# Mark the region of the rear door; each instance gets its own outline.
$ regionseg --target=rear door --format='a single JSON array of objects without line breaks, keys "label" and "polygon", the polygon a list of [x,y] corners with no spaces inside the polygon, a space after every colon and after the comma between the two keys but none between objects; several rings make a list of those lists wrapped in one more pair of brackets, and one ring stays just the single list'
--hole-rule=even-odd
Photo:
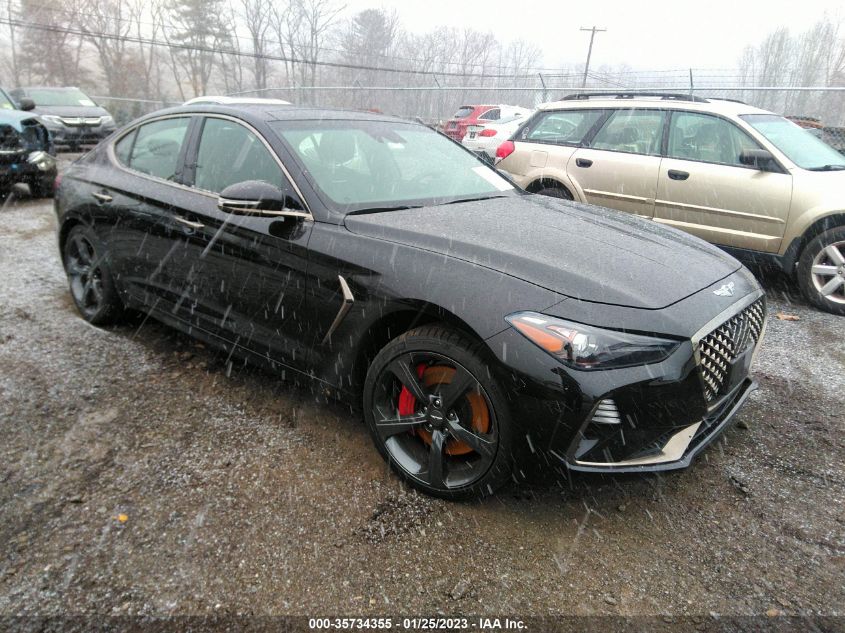
[{"label": "rear door", "polygon": [[567,166],[567,173],[582,192],[587,202],[616,209],[649,218],[653,217],[658,176],[661,160],[661,148],[666,113],[658,109],[615,109],[589,143],[589,147],[580,148],[570,156]]},{"label": "rear door", "polygon": [[661,166],[656,203],[655,220],[692,233],[712,243],[767,252],[778,252],[785,228],[791,199],[792,177],[784,170],[779,172],[765,171],[739,163],[739,153],[746,149],[762,149],[753,139],[731,121],[713,115],[695,112],[674,111],[671,118],[666,155]]},{"label": "rear door", "polygon": [[169,311],[182,292],[178,277],[184,255],[180,237],[187,228],[177,220],[183,217],[190,202],[186,189],[181,183],[185,152],[192,124],[191,116],[172,116],[147,122],[121,137],[111,149],[111,157],[120,167],[103,166],[95,168],[90,177],[95,186],[91,199],[115,219],[107,239],[112,247],[115,269],[122,289],[144,304]]}]

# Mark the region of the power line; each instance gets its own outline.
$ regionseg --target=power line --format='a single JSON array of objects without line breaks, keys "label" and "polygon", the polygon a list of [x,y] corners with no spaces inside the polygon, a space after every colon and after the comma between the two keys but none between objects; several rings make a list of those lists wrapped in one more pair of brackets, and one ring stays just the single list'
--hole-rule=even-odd
[{"label": "power line", "polygon": [[[173,43],[134,36],[97,33],[98,38],[184,50],[188,50],[250,58],[327,67],[429,76],[494,79],[535,78],[538,74],[492,74],[464,73],[448,71],[430,71],[381,66],[366,65],[314,60],[277,55],[261,54],[231,49],[218,49],[207,46]],[[14,19],[0,18],[0,24],[64,34],[71,34],[83,37],[92,37],[92,33],[77,29],[23,21]]]},{"label": "power line", "polygon": [[[163,31],[167,29],[168,25],[145,21],[138,19],[126,18],[80,11],[74,11],[45,5],[32,3],[41,11],[55,13],[69,19],[77,16],[81,16],[102,19],[112,22],[135,23],[146,26],[159,28]],[[490,65],[480,62],[438,60],[440,64],[451,66],[489,68],[497,70],[508,70],[510,66],[498,64]],[[425,63],[431,60],[375,52],[368,55],[388,60],[405,61],[415,63]],[[550,69],[538,66],[530,66],[525,69],[527,74],[530,70],[533,74],[571,70],[566,68]],[[285,44],[279,40],[263,38],[264,42],[282,48]],[[240,35],[235,31],[229,35],[239,42],[244,39],[248,41],[253,38]],[[320,47],[320,50],[334,53],[343,54],[348,51],[327,47]],[[471,76],[473,73],[459,73],[461,77]],[[477,72],[478,76],[490,77],[491,75]],[[441,75],[448,73],[442,72],[437,72]]]}]

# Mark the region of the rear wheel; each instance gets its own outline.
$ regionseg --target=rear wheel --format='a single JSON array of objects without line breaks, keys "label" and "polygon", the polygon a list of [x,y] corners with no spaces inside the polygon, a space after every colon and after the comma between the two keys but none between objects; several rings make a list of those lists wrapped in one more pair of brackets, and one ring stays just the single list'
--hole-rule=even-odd
[{"label": "rear wheel", "polygon": [[411,331],[395,339],[380,351],[369,368],[364,389],[364,412],[368,428],[379,451],[397,473],[413,486],[429,494],[453,500],[490,495],[507,480],[511,471],[511,425],[503,394],[491,375],[480,344],[472,342],[459,332],[445,326],[425,326]]},{"label": "rear wheel", "polygon": [[807,299],[818,307],[836,314],[845,315],[845,227],[837,227],[821,234],[812,240],[804,249],[799,260],[798,271],[798,283]]},{"label": "rear wheel", "polygon": [[114,284],[105,247],[100,242],[91,228],[81,224],[72,228],[63,246],[63,257],[72,297],[77,308],[85,320],[96,325],[108,324],[119,320],[123,313],[123,307]]}]

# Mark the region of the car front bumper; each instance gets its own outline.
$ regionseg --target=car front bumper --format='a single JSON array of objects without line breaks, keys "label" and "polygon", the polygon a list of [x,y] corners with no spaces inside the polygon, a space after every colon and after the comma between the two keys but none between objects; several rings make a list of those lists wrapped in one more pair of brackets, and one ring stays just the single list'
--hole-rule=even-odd
[{"label": "car front bumper", "polygon": [[[647,472],[684,468],[728,427],[756,385],[751,376],[750,368],[764,336],[765,316],[756,334],[731,362],[718,395],[708,394],[706,359],[701,341],[737,314],[743,314],[763,301],[761,314],[766,315],[763,294],[759,287],[716,317],[719,323],[707,322],[706,332],[690,332],[669,357],[660,362],[647,365],[597,371],[581,371],[568,368],[512,328],[506,330],[487,340],[489,348],[501,360],[496,376],[511,397],[511,416],[517,428],[515,437],[524,438],[528,449],[548,463],[562,464],[573,470],[593,472]],[[662,315],[651,315],[651,319],[660,319]]]},{"label": "car front bumper", "polygon": [[48,125],[49,130],[54,144],[63,146],[68,145],[96,144],[111,134],[116,130],[115,126],[66,126]]},{"label": "car front bumper", "polygon": [[0,156],[0,182],[7,184],[18,182],[27,182],[37,178],[49,178],[54,177],[57,170],[56,161],[51,155],[43,151],[36,151],[32,152],[23,152],[12,154],[7,154]]}]

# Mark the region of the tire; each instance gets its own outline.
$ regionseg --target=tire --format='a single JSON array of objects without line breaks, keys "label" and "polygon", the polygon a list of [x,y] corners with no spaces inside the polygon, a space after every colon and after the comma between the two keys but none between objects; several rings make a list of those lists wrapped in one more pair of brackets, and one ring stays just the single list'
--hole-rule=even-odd
[{"label": "tire", "polygon": [[573,196],[571,195],[569,191],[562,187],[544,187],[536,192],[537,195],[542,195],[562,199],[569,200],[573,200]]},{"label": "tire", "polygon": [[797,273],[799,286],[807,299],[816,306],[834,314],[845,315],[845,226],[831,229],[817,236],[805,247],[800,256]]},{"label": "tire", "polygon": [[107,250],[90,227],[80,224],[72,228],[64,243],[62,255],[72,298],[81,316],[87,321],[95,325],[103,325],[118,322],[123,315],[123,307],[112,277]]},{"label": "tire", "polygon": [[512,468],[513,428],[504,393],[493,378],[482,344],[474,342],[458,331],[444,325],[428,325],[411,330],[388,343],[377,355],[370,366],[365,381],[363,399],[365,420],[376,447],[397,474],[412,486],[430,495],[453,500],[479,498],[492,494],[510,478]]},{"label": "tire", "polygon": [[33,198],[52,198],[54,194],[53,188],[56,174],[52,172],[52,174],[31,180],[29,184],[30,193]]}]

